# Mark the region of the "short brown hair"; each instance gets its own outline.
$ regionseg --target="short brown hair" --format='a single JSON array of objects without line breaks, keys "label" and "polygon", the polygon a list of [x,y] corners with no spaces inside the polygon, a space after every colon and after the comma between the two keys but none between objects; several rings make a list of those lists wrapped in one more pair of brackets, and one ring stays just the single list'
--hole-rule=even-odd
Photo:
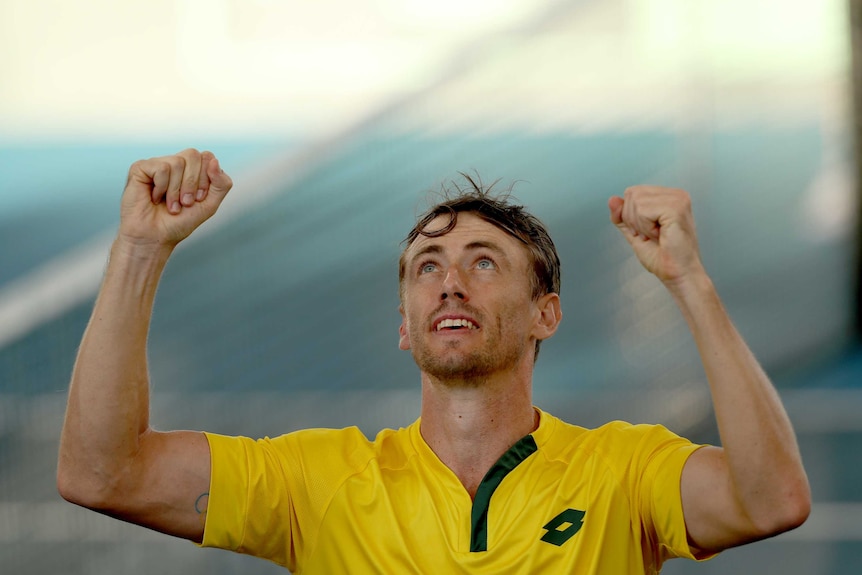
[{"label": "short brown hair", "polygon": [[[560,293],[560,261],[554,244],[544,224],[537,218],[525,210],[524,206],[511,203],[511,188],[500,194],[492,194],[492,189],[497,182],[485,187],[480,178],[461,172],[461,176],[467,181],[463,186],[452,181],[451,188],[443,188],[443,200],[432,207],[423,214],[402,242],[404,248],[399,259],[399,294],[403,295],[403,281],[405,273],[405,253],[417,236],[436,237],[443,236],[455,227],[458,214],[464,212],[472,213],[525,244],[530,256],[533,274],[530,279],[532,296],[535,300],[547,293]],[[440,215],[449,215],[449,222],[442,228],[430,231],[423,229],[432,221]],[[541,340],[536,342],[536,353],[537,357]]]}]

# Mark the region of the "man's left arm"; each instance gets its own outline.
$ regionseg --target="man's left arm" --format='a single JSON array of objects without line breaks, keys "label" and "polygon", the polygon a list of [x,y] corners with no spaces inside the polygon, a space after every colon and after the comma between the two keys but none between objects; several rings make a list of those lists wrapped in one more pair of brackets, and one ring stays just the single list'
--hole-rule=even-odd
[{"label": "man's left arm", "polygon": [[689,195],[681,190],[651,186],[637,186],[626,190],[625,198],[613,197],[609,202],[612,222],[619,228],[644,266],[664,283],[684,315],[698,348],[711,391],[722,447],[704,447],[691,455],[683,470],[681,484],[682,503],[689,540],[694,547],[705,552],[716,551],[778,534],[801,525],[808,516],[810,508],[810,490],[793,429],[775,388],[732,323],[701,263]]}]

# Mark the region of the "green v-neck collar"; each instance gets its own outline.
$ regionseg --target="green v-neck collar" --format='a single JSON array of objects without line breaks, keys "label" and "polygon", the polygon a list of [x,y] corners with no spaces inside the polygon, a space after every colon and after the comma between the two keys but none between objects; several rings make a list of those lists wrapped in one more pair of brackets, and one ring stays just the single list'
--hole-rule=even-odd
[{"label": "green v-neck collar", "polygon": [[531,434],[522,438],[506,451],[491,468],[486,474],[478,486],[473,502],[471,514],[471,533],[470,552],[487,552],[488,524],[488,512],[492,495],[506,476],[538,449],[537,444]]}]

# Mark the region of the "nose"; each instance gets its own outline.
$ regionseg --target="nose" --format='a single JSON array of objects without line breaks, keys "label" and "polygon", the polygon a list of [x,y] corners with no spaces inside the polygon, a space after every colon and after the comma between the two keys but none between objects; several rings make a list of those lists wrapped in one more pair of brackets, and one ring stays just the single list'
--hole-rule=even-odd
[{"label": "nose", "polygon": [[468,300],[466,285],[461,272],[457,267],[453,266],[446,271],[443,283],[441,287],[441,300],[445,300],[451,297],[464,301]]}]

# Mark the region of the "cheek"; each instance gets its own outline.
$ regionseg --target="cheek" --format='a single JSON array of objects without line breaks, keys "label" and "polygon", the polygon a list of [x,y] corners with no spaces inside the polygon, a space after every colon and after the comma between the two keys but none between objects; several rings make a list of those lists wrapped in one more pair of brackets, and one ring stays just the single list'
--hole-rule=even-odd
[{"label": "cheek", "polygon": [[402,305],[401,312],[401,323],[399,327],[399,348],[403,350],[407,350],[411,348],[411,334],[413,326],[418,325],[416,322],[416,318],[411,313],[411,308],[407,308]]},{"label": "cheek", "polygon": [[404,309],[402,313],[402,319],[400,331],[403,335],[409,337],[415,330],[417,326],[421,325],[421,320],[415,306],[411,306]]},{"label": "cheek", "polygon": [[507,302],[500,317],[501,323],[506,326],[505,330],[511,332],[518,331],[528,331],[534,319],[534,303],[532,299],[517,298],[513,298]]},{"label": "cheek", "polygon": [[439,303],[439,289],[429,281],[417,281],[413,280],[404,286],[401,293],[401,306],[405,320],[414,323],[424,315],[430,313]]}]

